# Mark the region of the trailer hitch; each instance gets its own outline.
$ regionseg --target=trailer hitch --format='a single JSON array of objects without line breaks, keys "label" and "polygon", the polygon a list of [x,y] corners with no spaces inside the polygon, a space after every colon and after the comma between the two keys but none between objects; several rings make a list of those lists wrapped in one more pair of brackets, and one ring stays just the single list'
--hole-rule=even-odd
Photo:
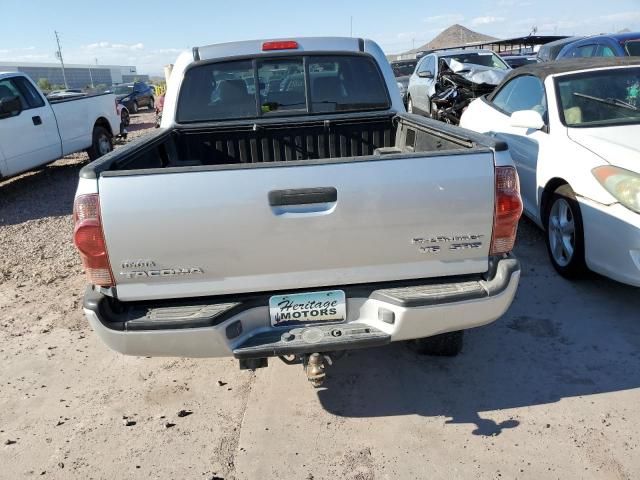
[{"label": "trailer hitch", "polygon": [[330,356],[326,354],[314,353],[310,355],[306,355],[303,359],[303,365],[307,378],[314,388],[321,387],[326,378],[326,370],[328,366],[332,365],[332,360]]}]

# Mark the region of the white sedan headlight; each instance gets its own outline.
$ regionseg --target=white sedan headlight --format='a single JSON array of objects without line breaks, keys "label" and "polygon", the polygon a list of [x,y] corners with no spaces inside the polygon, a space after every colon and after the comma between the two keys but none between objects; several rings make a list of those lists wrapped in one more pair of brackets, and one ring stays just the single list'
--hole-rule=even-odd
[{"label": "white sedan headlight", "polygon": [[613,166],[601,166],[593,169],[592,173],[602,186],[621,204],[627,208],[635,212],[640,213],[640,174],[628,170]]}]

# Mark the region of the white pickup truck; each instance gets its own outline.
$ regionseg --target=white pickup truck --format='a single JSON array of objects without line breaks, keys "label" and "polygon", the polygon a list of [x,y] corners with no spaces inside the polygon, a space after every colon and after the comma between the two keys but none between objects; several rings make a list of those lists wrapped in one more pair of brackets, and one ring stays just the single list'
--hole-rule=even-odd
[{"label": "white pickup truck", "polygon": [[161,129],[82,168],[76,197],[74,238],[91,284],[85,292],[84,309],[91,326],[108,346],[124,354],[149,356],[236,357],[242,369],[266,366],[268,356],[303,364],[314,386],[322,383],[326,361],[333,352],[410,340],[425,353],[453,355],[461,351],[462,330],[496,321],[512,303],[520,275],[519,263],[511,254],[522,209],[518,178],[506,145],[485,136],[405,112],[393,73],[381,49],[373,41],[350,38],[304,38],[295,40],[249,41],[194,48],[177,59],[168,87]]},{"label": "white pickup truck", "polygon": [[28,76],[17,72],[0,73],[0,178],[12,176],[44,165],[71,153],[86,150],[92,160],[112,151],[112,138],[121,133],[120,117],[117,112],[115,98],[112,94],[79,97],[55,101],[49,101]]}]

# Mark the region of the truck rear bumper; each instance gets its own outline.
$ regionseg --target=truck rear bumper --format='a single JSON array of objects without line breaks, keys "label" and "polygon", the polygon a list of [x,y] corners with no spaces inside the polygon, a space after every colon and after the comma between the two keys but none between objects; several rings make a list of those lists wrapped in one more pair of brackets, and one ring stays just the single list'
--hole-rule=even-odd
[{"label": "truck rear bumper", "polygon": [[[274,328],[270,326],[268,303],[269,297],[280,292],[231,298],[199,299],[147,303],[141,302],[119,303],[89,287],[85,295],[84,310],[88,320],[95,332],[111,349],[127,355],[152,356],[261,358],[270,356],[332,351],[383,345],[390,342],[419,338],[488,324],[504,314],[514,298],[520,275],[519,263],[513,256],[494,260],[489,275],[454,278],[445,278],[388,284],[344,286],[347,299],[347,321],[343,323]],[[341,288],[332,286],[326,289]]]}]

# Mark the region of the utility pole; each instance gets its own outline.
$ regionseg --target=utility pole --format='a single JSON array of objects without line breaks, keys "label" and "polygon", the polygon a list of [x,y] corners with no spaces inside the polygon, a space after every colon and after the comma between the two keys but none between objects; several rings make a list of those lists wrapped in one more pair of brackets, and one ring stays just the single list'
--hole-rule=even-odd
[{"label": "utility pole", "polygon": [[56,57],[60,59],[62,70],[63,80],[65,85],[65,89],[68,89],[68,86],[66,78],[65,70],[62,53],[59,38],[58,32],[54,31],[55,36],[56,38],[58,49],[56,53]]},{"label": "utility pole", "polygon": [[353,16],[350,16],[350,37],[353,37]]}]

